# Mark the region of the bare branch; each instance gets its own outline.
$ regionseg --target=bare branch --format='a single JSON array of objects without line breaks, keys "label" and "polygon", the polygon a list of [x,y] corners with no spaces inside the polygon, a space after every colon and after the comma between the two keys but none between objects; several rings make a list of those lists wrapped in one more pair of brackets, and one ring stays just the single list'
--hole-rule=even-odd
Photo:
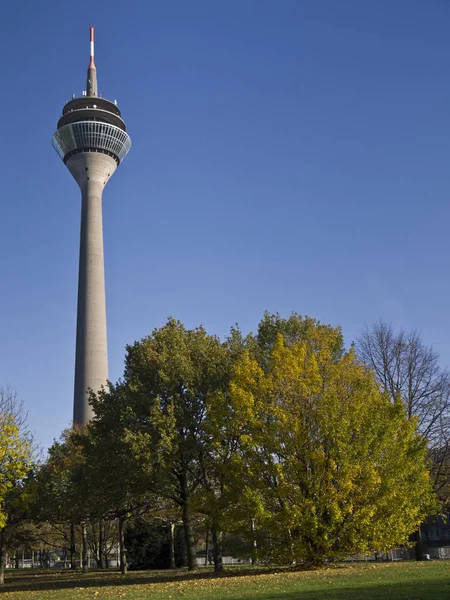
[{"label": "bare branch", "polygon": [[373,370],[383,389],[388,392],[392,400],[401,399],[404,403],[408,417],[417,419],[418,432],[427,440],[432,461],[432,473],[436,491],[444,501],[450,494],[450,376],[447,370],[440,367],[438,355],[432,347],[425,345],[417,331],[407,333],[403,330],[395,331],[392,325],[379,321],[364,330],[355,345],[359,358]]}]

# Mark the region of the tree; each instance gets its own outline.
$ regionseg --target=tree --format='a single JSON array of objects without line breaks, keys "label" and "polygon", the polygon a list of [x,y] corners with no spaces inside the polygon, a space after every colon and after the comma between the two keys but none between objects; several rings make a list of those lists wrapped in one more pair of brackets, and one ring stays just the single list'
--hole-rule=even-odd
[{"label": "tree", "polygon": [[25,426],[26,418],[23,412],[21,403],[17,400],[17,396],[8,390],[0,390],[0,585],[4,584],[5,552],[5,530],[7,525],[11,520],[11,516],[20,509],[23,502],[23,484],[32,467],[32,449],[31,440]]},{"label": "tree", "polygon": [[[15,555],[16,565],[18,568],[20,553],[23,557],[27,551],[33,558],[37,552],[40,557],[41,562],[49,562],[51,550],[64,546],[64,541],[60,531],[49,523],[45,522],[39,523],[30,519],[30,515],[28,511],[22,511],[18,518],[9,523],[5,531],[6,547],[9,554]],[[34,566],[34,559],[31,564]]]},{"label": "tree", "polygon": [[28,415],[25,409],[24,403],[15,391],[11,390],[9,386],[4,387],[6,388],[0,388],[0,414],[8,414],[13,417],[15,424],[18,428],[21,436],[26,439],[31,446],[32,443],[32,436],[28,426],[27,419]]},{"label": "tree", "polygon": [[86,459],[81,441],[82,431],[75,429],[68,429],[63,432],[59,441],[55,441],[49,451],[47,460],[39,469],[37,475],[37,488],[34,512],[37,519],[41,521],[47,521],[54,525],[62,525],[61,531],[65,536],[69,525],[70,531],[69,546],[71,567],[75,569],[75,527],[79,526],[81,530],[82,548],[82,568],[86,571],[87,561],[87,548],[86,525],[90,518],[91,502],[90,480],[86,477]]},{"label": "tree", "polygon": [[356,358],[353,351],[344,352],[341,331],[294,315],[290,324],[298,326],[294,335],[286,340],[280,332],[287,324],[281,317],[266,315],[259,331],[267,332],[266,324],[275,325],[268,334],[256,339],[254,347],[237,363],[227,396],[223,395],[230,417],[240,424],[239,450],[235,454],[235,464],[239,465],[243,501],[241,505],[248,522],[249,510],[265,533],[267,544],[258,550],[271,560],[316,561],[347,556],[352,553],[387,549],[405,541],[432,505],[432,496],[426,462],[426,450],[422,438],[417,435],[415,422],[406,418],[402,404],[396,400],[393,404],[379,388],[372,374]]},{"label": "tree", "polygon": [[270,363],[274,347],[277,342],[279,333],[283,336],[284,343],[289,347],[300,342],[307,343],[312,352],[326,352],[332,360],[338,360],[344,353],[344,344],[343,335],[340,327],[334,327],[307,316],[303,317],[298,313],[294,312],[287,318],[282,317],[279,313],[272,314],[265,312],[262,319],[259,323],[256,336],[248,336],[244,345],[251,350],[257,359],[260,366],[265,369]]},{"label": "tree", "polygon": [[[132,407],[128,401],[128,389],[120,382],[116,385],[111,383],[96,395],[91,394],[91,402],[96,416],[84,429],[81,441],[86,462],[85,478],[90,483],[91,519],[98,522],[100,533],[106,521],[116,520],[119,527],[120,568],[123,575],[127,573],[127,561],[125,540],[126,524],[130,517],[144,511],[155,502],[156,475],[152,460],[154,456],[150,454],[146,440],[136,429],[136,419]],[[160,426],[165,429],[165,422],[159,421]],[[99,549],[103,545],[99,541]]]},{"label": "tree", "polygon": [[29,468],[29,446],[26,441],[21,438],[19,429],[16,424],[13,416],[7,413],[2,413],[0,416],[0,528],[5,528],[8,518],[7,505],[8,497],[17,484],[24,479],[28,472]]},{"label": "tree", "polygon": [[133,472],[135,479],[156,495],[173,501],[180,507],[185,535],[188,569],[195,567],[195,545],[192,519],[193,495],[202,482],[202,461],[206,440],[204,432],[204,421],[207,395],[226,388],[230,373],[227,357],[227,349],[216,336],[209,336],[202,327],[192,330],[186,329],[180,322],[170,318],[162,328],[154,330],[151,335],[127,347],[124,378],[122,382],[92,400],[99,424],[107,418],[120,424],[127,443],[134,459]]},{"label": "tree", "polygon": [[[392,401],[399,399],[404,403],[408,418],[416,418],[419,432],[427,441],[431,461],[431,472],[435,490],[444,507],[450,510],[450,377],[446,369],[441,368],[438,355],[431,346],[426,346],[417,331],[407,332],[402,329],[396,331],[390,324],[380,321],[364,330],[356,343],[356,350],[359,356],[375,373],[382,387],[389,395]],[[417,543],[416,550],[417,558],[421,558],[421,532],[419,527],[417,534]]]},{"label": "tree", "polygon": [[244,338],[236,325],[231,330],[223,345],[224,350],[223,357],[223,385],[219,392],[212,390],[205,398],[205,411],[202,427],[202,450],[199,456],[200,464],[200,482],[195,492],[194,501],[196,511],[206,517],[206,532],[205,541],[207,562],[209,551],[209,538],[211,533],[213,565],[216,572],[223,571],[223,550],[222,546],[223,532],[234,506],[239,502],[240,492],[240,482],[238,478],[238,470],[235,461],[240,429],[240,425],[227,410],[223,398],[226,393],[234,366],[253,339],[252,334]]},{"label": "tree", "polygon": [[450,399],[450,377],[448,372],[440,367],[438,354],[431,347],[424,344],[417,331],[407,332],[402,329],[396,332],[390,324],[380,321],[366,328],[356,342],[356,353],[375,373],[383,389],[387,391],[393,401],[399,398],[404,402],[408,417],[417,417],[418,431],[428,440],[430,447],[440,445],[442,417],[449,417]]}]

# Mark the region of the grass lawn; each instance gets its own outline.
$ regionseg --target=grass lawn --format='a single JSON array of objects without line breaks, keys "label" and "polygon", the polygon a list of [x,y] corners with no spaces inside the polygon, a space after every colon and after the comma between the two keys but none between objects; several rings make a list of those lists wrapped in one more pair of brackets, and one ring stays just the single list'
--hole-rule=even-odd
[{"label": "grass lawn", "polygon": [[430,600],[450,600],[450,561],[430,562],[339,564],[316,570],[299,571],[278,569],[228,568],[221,577],[203,569],[189,573],[183,570],[169,571],[132,572],[124,578],[116,571],[92,571],[84,575],[79,572],[61,571],[20,570],[16,572],[8,570],[5,585],[0,592],[7,600],[163,600],[185,599],[244,600],[369,600],[373,599]]}]

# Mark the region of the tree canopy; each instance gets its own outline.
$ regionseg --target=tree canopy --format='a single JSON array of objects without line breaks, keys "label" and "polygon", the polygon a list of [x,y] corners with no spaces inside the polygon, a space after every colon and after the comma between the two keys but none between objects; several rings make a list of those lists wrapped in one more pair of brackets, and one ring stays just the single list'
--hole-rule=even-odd
[{"label": "tree canopy", "polygon": [[425,442],[416,432],[416,424],[407,418],[402,403],[390,403],[388,396],[381,391],[373,375],[356,358],[353,351],[336,353],[336,342],[340,332],[313,327],[305,340],[286,343],[281,333],[277,333],[270,355],[265,357],[263,366],[248,352],[236,366],[228,395],[229,411],[240,424],[241,485],[245,480],[250,510],[267,536],[265,547],[259,553],[283,560],[318,560],[389,548],[407,542],[409,535],[432,507],[432,493],[427,467]]},{"label": "tree canopy", "polygon": [[171,548],[170,564],[174,564],[174,523],[181,520],[188,568],[195,568],[195,538],[211,536],[215,570],[222,569],[222,532],[229,532],[240,554],[277,562],[319,561],[384,550],[406,543],[424,517],[436,508],[429,472],[427,441],[418,429],[422,421],[409,413],[401,392],[391,396],[378,375],[351,350],[346,350],[341,329],[295,313],[287,318],[265,313],[255,334],[242,335],[237,326],[223,342],[202,327],[189,329],[171,317],[165,325],[126,348],[124,377],[90,397],[95,416],[84,428],[74,429],[55,445],[37,477],[47,511],[102,532],[104,520],[118,520],[122,572],[126,571],[125,543],[127,522],[131,521],[130,534],[139,530],[136,519],[149,519],[161,533],[161,547]]}]

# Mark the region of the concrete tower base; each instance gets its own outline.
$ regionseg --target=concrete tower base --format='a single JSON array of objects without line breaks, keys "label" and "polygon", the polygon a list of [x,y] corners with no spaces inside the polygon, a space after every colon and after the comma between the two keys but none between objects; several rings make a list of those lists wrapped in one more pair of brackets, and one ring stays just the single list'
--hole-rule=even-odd
[{"label": "concrete tower base", "polygon": [[80,187],[82,199],[79,269],[75,376],[74,405],[73,424],[83,424],[92,418],[93,414],[88,402],[89,389],[97,392],[106,383],[108,376],[106,312],[102,213],[102,194],[104,186],[117,168],[117,162],[109,155],[98,152],[83,152],[72,156],[67,160],[66,165]]}]

